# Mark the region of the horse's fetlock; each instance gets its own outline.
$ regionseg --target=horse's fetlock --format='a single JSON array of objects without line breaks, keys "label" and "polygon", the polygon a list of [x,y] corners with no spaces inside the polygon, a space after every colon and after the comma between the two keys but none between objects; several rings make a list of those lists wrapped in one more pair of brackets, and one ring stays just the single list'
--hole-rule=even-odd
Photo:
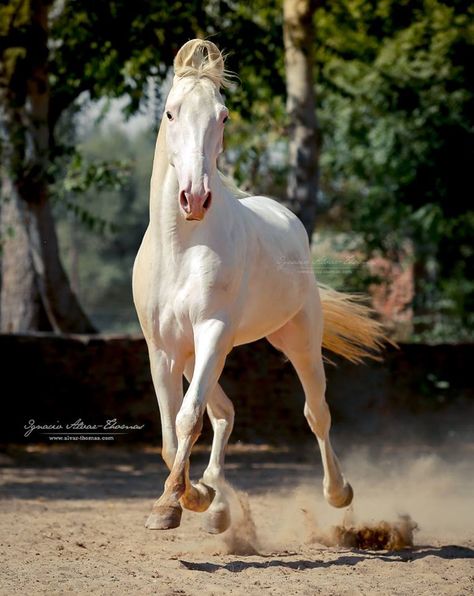
[{"label": "horse's fetlock", "polygon": [[205,483],[213,487],[215,487],[224,482],[224,475],[223,470],[221,466],[216,466],[211,469],[207,469],[204,473],[202,478]]},{"label": "horse's fetlock", "polygon": [[165,483],[165,493],[170,493],[174,495],[177,500],[185,493],[186,487],[185,481],[184,477],[174,478],[168,477]]}]

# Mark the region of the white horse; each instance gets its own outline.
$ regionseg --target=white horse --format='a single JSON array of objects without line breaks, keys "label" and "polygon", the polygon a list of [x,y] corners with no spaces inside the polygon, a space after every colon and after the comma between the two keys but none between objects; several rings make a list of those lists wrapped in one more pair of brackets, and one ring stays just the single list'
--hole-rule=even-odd
[{"label": "white horse", "polygon": [[[174,61],[175,75],[156,143],[150,193],[150,221],[135,261],[133,276],[134,302],[149,351],[151,371],[160,409],[163,443],[162,455],[170,471],[162,496],[155,503],[145,526],[152,529],[167,529],[179,526],[183,507],[196,511],[208,510],[207,531],[222,532],[230,525],[230,515],[224,473],[224,451],[233,426],[234,408],[218,381],[231,348],[266,337],[272,345],[284,352],[292,363],[302,383],[306,398],[304,413],[320,447],[324,473],[324,496],[335,508],[349,505],[353,496],[352,488],[343,476],[329,439],[330,415],[325,399],[325,377],[321,352],[321,345],[356,362],[378,350],[383,339],[381,328],[370,318],[368,309],[347,296],[328,289],[319,290],[313,274],[307,233],[298,218],[276,201],[260,196],[247,196],[224,178],[217,168],[217,159],[222,150],[224,126],[229,114],[219,90],[227,82],[222,55],[212,42],[192,39],[181,48]],[[189,456],[202,427],[203,412],[207,409],[214,433],[209,465],[198,484],[189,481]],[[190,381],[183,399],[183,375]]]}]

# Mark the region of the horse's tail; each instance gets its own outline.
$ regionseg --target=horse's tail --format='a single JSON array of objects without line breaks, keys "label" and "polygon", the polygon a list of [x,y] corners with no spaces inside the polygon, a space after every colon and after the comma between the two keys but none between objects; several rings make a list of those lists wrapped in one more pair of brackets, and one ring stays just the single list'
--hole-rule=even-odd
[{"label": "horse's tail", "polygon": [[373,310],[361,302],[364,299],[357,295],[339,292],[323,285],[319,285],[324,321],[323,338],[322,343],[324,348],[355,363],[359,363],[365,358],[380,360],[380,353],[385,343],[395,344],[385,335],[383,326],[373,318]]}]

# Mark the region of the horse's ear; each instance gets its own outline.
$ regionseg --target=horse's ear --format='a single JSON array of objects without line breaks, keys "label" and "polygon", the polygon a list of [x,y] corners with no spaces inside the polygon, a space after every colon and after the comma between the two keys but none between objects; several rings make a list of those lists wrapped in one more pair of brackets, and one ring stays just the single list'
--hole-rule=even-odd
[{"label": "horse's ear", "polygon": [[189,68],[200,70],[204,67],[212,68],[217,75],[224,76],[224,59],[220,51],[215,44],[207,40],[195,39],[187,42],[180,48],[174,60],[174,66],[175,74],[179,76],[180,72]]}]

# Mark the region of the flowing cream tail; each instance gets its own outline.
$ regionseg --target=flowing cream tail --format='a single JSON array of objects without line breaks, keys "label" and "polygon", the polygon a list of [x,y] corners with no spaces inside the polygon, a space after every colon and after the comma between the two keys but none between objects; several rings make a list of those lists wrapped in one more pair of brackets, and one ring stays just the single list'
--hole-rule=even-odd
[{"label": "flowing cream tail", "polygon": [[323,337],[322,343],[324,348],[355,363],[361,363],[364,358],[369,358],[380,361],[380,354],[385,343],[396,346],[396,344],[386,336],[382,325],[372,317],[374,310],[362,303],[365,298],[358,295],[340,292],[318,283],[322,305],[324,322]]}]

